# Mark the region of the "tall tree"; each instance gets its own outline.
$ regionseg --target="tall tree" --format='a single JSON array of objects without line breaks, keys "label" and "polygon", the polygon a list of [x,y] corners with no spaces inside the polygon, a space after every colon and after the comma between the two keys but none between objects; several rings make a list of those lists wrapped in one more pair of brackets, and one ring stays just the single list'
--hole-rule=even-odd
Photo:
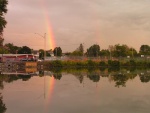
[{"label": "tall tree", "polygon": [[40,59],[44,59],[44,51],[45,50],[41,49],[39,51],[39,57]]},{"label": "tall tree", "polygon": [[70,54],[73,56],[83,56],[84,54],[84,47],[82,43],[81,43],[77,49]]},{"label": "tall tree", "polygon": [[141,45],[139,53],[142,55],[150,55],[150,46],[148,45]]},{"label": "tall tree", "polygon": [[57,47],[53,50],[54,56],[62,56],[62,49],[60,47]]},{"label": "tall tree", "polygon": [[100,52],[100,46],[96,44],[92,45],[88,50],[87,48],[87,56],[94,57],[95,57],[99,56]]},{"label": "tall tree", "polygon": [[113,56],[116,57],[126,57],[129,50],[129,47],[126,45],[122,45],[119,44],[115,45],[114,49],[115,48],[113,52]]},{"label": "tall tree", "polygon": [[5,27],[7,22],[6,21],[4,17],[4,14],[7,13],[7,7],[8,1],[6,0],[0,0],[0,46],[3,46],[3,43],[4,39],[2,37],[3,30]]},{"label": "tall tree", "polygon": [[106,57],[110,56],[110,53],[108,49],[102,49],[100,52],[100,56],[106,56],[104,57],[108,56]]},{"label": "tall tree", "polygon": [[5,47],[9,52],[10,53],[14,54],[18,53],[18,51],[20,47],[16,46],[15,47],[13,43],[7,43],[6,42]]},{"label": "tall tree", "polygon": [[19,54],[31,54],[31,49],[29,47],[25,46],[21,47],[18,51]]}]

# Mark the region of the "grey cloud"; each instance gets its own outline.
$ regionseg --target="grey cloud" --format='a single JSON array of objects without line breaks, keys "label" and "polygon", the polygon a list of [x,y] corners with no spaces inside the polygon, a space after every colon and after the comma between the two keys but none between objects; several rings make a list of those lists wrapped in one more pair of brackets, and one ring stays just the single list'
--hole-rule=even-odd
[{"label": "grey cloud", "polygon": [[[71,44],[72,43],[77,42],[77,43],[89,41],[90,43],[94,43],[98,42],[97,40],[103,39],[104,41],[109,43],[110,36],[117,40],[119,36],[126,32],[129,32],[129,30],[142,30],[146,37],[147,30],[150,30],[150,6],[149,8],[150,0],[9,0],[8,10],[8,14],[6,16],[8,23],[5,34],[9,34],[11,30],[11,32],[17,32],[15,33],[23,32],[27,33],[28,32],[45,32],[46,28],[45,25],[45,21],[50,21],[52,25],[52,28],[54,32],[55,38],[58,44],[65,45],[66,41]],[[126,35],[128,39],[131,36]],[[120,30],[120,34],[116,31]],[[135,32],[141,35],[140,32]],[[137,37],[137,34],[132,35]]]}]

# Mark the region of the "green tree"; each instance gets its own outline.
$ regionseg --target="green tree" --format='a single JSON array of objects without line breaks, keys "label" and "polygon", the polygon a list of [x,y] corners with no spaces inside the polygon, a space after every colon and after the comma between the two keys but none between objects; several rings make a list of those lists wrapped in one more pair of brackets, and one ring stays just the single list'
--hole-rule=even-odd
[{"label": "green tree", "polygon": [[92,45],[88,50],[87,48],[87,56],[94,57],[95,57],[99,56],[100,52],[100,46],[96,44]]},{"label": "green tree", "polygon": [[4,47],[0,47],[0,54],[8,54],[9,53],[7,49]]},{"label": "green tree", "polygon": [[12,43],[9,43],[5,44],[5,46],[7,49],[9,53],[14,54],[18,53],[18,51],[20,47],[12,45],[14,44]]},{"label": "green tree", "polygon": [[0,38],[2,35],[3,30],[5,27],[7,22],[6,21],[4,17],[4,14],[7,13],[7,7],[8,1],[6,0],[0,0]]},{"label": "green tree", "polygon": [[19,54],[31,54],[31,49],[29,47],[25,46],[21,47],[18,51]]},{"label": "green tree", "polygon": [[82,43],[81,43],[79,47],[78,49],[77,47],[77,51],[81,52],[82,56],[84,53],[84,47]]},{"label": "green tree", "polygon": [[127,51],[127,56],[129,56],[134,57],[138,55],[137,51],[133,48],[129,48],[128,53]]},{"label": "green tree", "polygon": [[44,59],[44,51],[45,50],[41,49],[39,51],[39,59]]},{"label": "green tree", "polygon": [[110,56],[110,53],[108,49],[102,49],[100,52],[100,56],[108,56],[106,57]]},{"label": "green tree", "polygon": [[80,44],[80,45],[76,50],[71,53],[72,56],[83,56],[84,54],[84,48],[83,44]]},{"label": "green tree", "polygon": [[62,56],[62,49],[59,47],[55,47],[54,51],[53,49],[54,56]]},{"label": "green tree", "polygon": [[6,0],[0,0],[0,47],[3,47],[3,43],[4,39],[2,38],[3,30],[5,27],[7,23],[4,17],[4,14],[7,13],[7,7],[8,1]]},{"label": "green tree", "polygon": [[148,45],[141,45],[139,53],[141,54],[139,55],[150,55],[150,46]]},{"label": "green tree", "polygon": [[115,48],[112,53],[114,57],[126,57],[128,55],[129,47],[126,45],[122,45],[119,44],[115,45],[114,49]]}]

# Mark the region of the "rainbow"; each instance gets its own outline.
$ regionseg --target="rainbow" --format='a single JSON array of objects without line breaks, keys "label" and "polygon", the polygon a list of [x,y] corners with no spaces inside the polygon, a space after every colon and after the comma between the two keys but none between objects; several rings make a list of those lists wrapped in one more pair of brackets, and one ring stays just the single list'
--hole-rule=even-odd
[{"label": "rainbow", "polygon": [[46,37],[47,40],[46,43],[47,41],[46,45],[48,46],[45,46],[49,48],[47,48],[48,50],[52,49],[52,50],[56,47],[55,42],[54,34],[53,33],[52,26],[50,22],[50,18],[48,14],[46,3],[46,1],[41,0],[41,3],[39,3],[43,6],[41,6],[43,10],[44,20],[46,28]]},{"label": "rainbow", "polygon": [[49,77],[43,78],[46,80],[45,85],[45,90],[44,95],[45,103],[44,101],[45,105],[44,107],[46,108],[44,109],[46,113],[49,108],[50,103],[52,98],[53,90],[54,90],[55,80],[53,76],[52,77],[48,76]]},{"label": "rainbow", "polygon": [[48,42],[47,40],[48,44],[47,43],[48,47],[51,47],[48,49],[52,49],[53,50],[55,46],[55,42],[53,33],[51,25],[49,20],[51,20],[47,17],[46,21],[47,20],[46,22],[47,34],[46,36],[48,37]]},{"label": "rainbow", "polygon": [[46,100],[50,101],[51,99],[54,88],[55,81],[54,77],[50,77],[49,79],[48,77],[48,81],[46,90],[47,94],[46,95],[48,99]]}]

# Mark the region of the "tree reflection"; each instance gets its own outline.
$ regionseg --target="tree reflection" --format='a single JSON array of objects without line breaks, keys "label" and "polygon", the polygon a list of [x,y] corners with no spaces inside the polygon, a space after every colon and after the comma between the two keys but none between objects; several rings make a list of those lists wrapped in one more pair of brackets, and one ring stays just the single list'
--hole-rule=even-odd
[{"label": "tree reflection", "polygon": [[114,86],[119,88],[120,86],[125,87],[126,85],[126,81],[127,83],[128,77],[124,74],[116,74],[111,76],[113,76],[113,79],[116,83],[116,85]]},{"label": "tree reflection", "polygon": [[53,75],[54,79],[59,80],[61,79],[62,75],[61,73],[56,73],[54,74]]},{"label": "tree reflection", "polygon": [[28,81],[31,77],[31,75],[18,75],[19,79],[22,79],[24,81]]},{"label": "tree reflection", "polygon": [[100,79],[100,75],[95,73],[91,73],[87,74],[87,77],[94,82],[98,82]]},{"label": "tree reflection", "polygon": [[0,113],[5,113],[7,109],[4,103],[3,102],[3,98],[0,92]]},{"label": "tree reflection", "polygon": [[44,76],[44,71],[42,70],[39,71],[39,76],[42,77]]},{"label": "tree reflection", "polygon": [[4,87],[3,83],[4,79],[4,75],[0,75],[0,89],[3,89]]},{"label": "tree reflection", "polygon": [[150,74],[146,73],[142,73],[139,75],[140,77],[141,82],[145,82],[146,83],[150,81]]}]

